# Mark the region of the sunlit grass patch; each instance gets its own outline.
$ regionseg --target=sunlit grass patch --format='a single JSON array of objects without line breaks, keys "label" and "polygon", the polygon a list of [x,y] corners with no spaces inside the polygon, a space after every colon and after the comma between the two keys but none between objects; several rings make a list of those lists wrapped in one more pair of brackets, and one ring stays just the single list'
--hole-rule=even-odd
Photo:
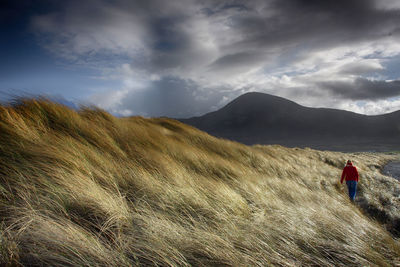
[{"label": "sunlit grass patch", "polygon": [[[166,118],[148,119],[140,117],[116,118],[102,110],[88,107],[75,111],[43,99],[35,100],[24,99],[9,106],[0,107],[0,265],[103,266],[160,265],[165,266],[301,266],[392,266],[400,264],[400,245],[394,238],[400,227],[399,182],[380,174],[381,166],[398,155],[359,153],[350,154],[306,149],[291,149],[280,146],[247,146],[227,140],[218,139],[187,125]],[[350,158],[354,161],[361,174],[357,199],[354,205],[348,200],[346,188],[338,182],[345,161]]]}]

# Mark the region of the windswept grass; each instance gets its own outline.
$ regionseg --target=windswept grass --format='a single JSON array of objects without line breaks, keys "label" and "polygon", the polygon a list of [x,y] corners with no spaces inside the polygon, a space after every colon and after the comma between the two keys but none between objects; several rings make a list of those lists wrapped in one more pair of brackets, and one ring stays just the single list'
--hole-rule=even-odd
[{"label": "windswept grass", "polygon": [[[383,222],[395,236],[399,228],[399,201],[400,189],[397,181],[380,174],[381,165],[395,156],[379,154],[347,154],[300,149],[290,149],[279,146],[247,146],[210,136],[203,132],[173,120],[165,119],[147,119],[136,117],[118,119],[101,110],[85,108],[77,112],[45,100],[22,100],[12,106],[0,106],[0,264],[31,266],[130,266],[134,265],[193,266],[387,266],[400,265],[400,244],[382,227]],[[348,200],[345,188],[339,182],[342,166],[349,157],[354,160],[361,173],[360,192],[355,206]]]}]

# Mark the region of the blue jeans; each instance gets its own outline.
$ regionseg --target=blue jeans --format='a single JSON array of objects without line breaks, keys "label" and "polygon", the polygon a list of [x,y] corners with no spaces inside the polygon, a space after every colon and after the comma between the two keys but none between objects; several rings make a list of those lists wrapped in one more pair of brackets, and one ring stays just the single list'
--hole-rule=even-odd
[{"label": "blue jeans", "polygon": [[350,200],[353,201],[355,200],[357,185],[357,181],[346,181],[347,186],[348,188]]}]

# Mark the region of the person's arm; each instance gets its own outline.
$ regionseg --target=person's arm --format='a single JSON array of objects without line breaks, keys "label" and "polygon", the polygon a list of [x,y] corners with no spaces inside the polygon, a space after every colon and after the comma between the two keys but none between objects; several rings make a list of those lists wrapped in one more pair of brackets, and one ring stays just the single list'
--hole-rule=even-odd
[{"label": "person's arm", "polygon": [[356,180],[358,183],[359,179],[359,174],[356,167],[354,167],[356,176]]},{"label": "person's arm", "polygon": [[345,179],[345,173],[346,167],[345,167],[342,172],[341,179],[341,181],[340,181],[342,185],[343,181],[344,177]]}]

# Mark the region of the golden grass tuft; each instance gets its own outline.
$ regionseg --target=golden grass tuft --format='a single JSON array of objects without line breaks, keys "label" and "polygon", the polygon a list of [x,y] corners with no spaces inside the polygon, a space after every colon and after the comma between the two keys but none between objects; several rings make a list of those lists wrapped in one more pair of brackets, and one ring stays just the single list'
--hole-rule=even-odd
[{"label": "golden grass tuft", "polygon": [[[47,100],[22,99],[11,106],[0,106],[0,265],[20,266],[130,266],[134,265],[193,266],[387,266],[400,265],[400,245],[396,238],[400,229],[399,183],[379,173],[381,166],[395,156],[369,153],[347,154],[307,149],[291,149],[279,146],[248,146],[210,136],[194,128],[170,119],[117,118],[97,108],[83,108],[77,112]],[[353,159],[361,174],[360,189],[355,206],[348,199],[345,188],[339,182],[342,166],[348,158]]]}]

